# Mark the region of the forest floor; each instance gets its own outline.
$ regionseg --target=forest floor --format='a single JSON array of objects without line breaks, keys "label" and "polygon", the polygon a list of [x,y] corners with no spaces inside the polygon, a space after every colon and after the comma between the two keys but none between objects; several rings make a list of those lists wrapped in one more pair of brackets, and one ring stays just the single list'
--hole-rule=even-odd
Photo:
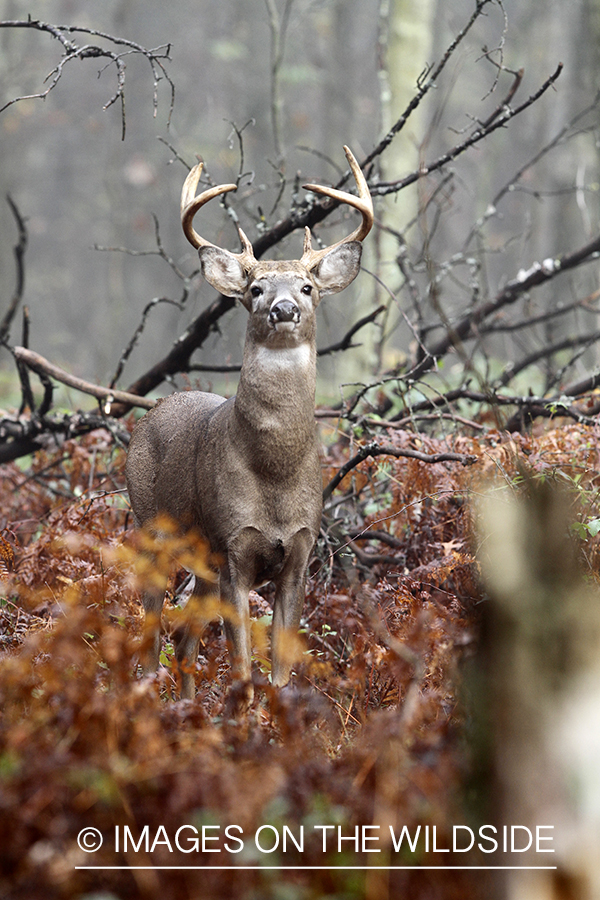
[{"label": "forest floor", "polygon": [[[144,626],[138,589],[148,575],[123,488],[124,453],[101,431],[36,456],[26,469],[13,463],[0,468],[4,571],[0,618],[0,896],[18,900],[73,898],[224,898],[298,900],[313,898],[477,898],[489,895],[489,874],[455,867],[475,857],[452,849],[454,823],[476,828],[486,786],[473,787],[468,711],[461,699],[462,673],[474,655],[484,594],[480,583],[473,501],[484,491],[507,486],[516,492],[526,475],[565,483],[572,499],[573,535],[586,566],[595,570],[598,526],[596,487],[600,451],[597,430],[563,423],[530,436],[488,432],[439,440],[390,430],[387,442],[431,453],[449,449],[477,457],[472,466],[390,458],[367,459],[348,476],[333,495],[325,527],[312,563],[292,689],[273,691],[268,680],[269,595],[252,595],[256,703],[247,717],[231,715],[230,667],[219,623],[208,623],[202,639],[195,701],[175,701],[177,677],[167,634],[158,676],[140,679],[136,655]],[[163,548],[164,561],[192,562],[202,549],[171,537]],[[347,437],[340,437],[326,452],[325,484],[351,453]],[[183,581],[181,570],[168,582],[171,598]],[[167,629],[177,610],[168,602],[164,619]]]}]

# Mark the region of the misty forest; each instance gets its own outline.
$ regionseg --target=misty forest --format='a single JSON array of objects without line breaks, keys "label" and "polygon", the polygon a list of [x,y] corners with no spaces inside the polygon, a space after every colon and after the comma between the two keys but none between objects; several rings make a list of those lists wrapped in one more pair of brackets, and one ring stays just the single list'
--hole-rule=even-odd
[{"label": "misty forest", "polygon": [[[600,896],[600,480],[600,3],[596,0],[145,0],[0,2],[0,896],[16,900],[360,900],[598,900]],[[316,312],[316,401],[297,374],[280,378],[278,408],[293,417],[302,400],[311,427],[289,432],[283,462],[303,499],[309,488],[290,462],[316,425],[314,547],[307,547],[305,597],[297,631],[279,640],[279,569],[270,560],[249,593],[249,677],[241,688],[231,643],[240,623],[225,601],[223,558],[199,535],[164,519],[145,528],[124,466],[135,425],[149,409],[156,422],[174,392],[204,391],[231,398],[251,381],[246,327],[259,306],[229,286],[235,262],[302,261],[315,292],[329,279],[327,247],[351,248],[363,243],[359,271],[327,292]],[[182,185],[201,161],[199,192],[228,184],[194,219],[205,249],[179,217]],[[191,460],[208,484],[230,471],[226,451],[200,443]],[[289,497],[272,471],[259,517],[292,516]],[[155,669],[144,664],[152,640],[149,595],[165,596]],[[225,529],[245,497],[241,475],[216,516]],[[184,626],[196,636],[193,662],[181,656],[177,642]],[[184,491],[184,456],[166,478],[173,497]],[[211,246],[228,270],[228,282],[210,274]],[[221,592],[194,588],[221,566]],[[272,642],[284,647],[291,678],[286,687]],[[281,325],[282,340],[296,328],[288,300]],[[142,468],[139,492],[161,480]],[[230,420],[223,431],[241,447]]]}]

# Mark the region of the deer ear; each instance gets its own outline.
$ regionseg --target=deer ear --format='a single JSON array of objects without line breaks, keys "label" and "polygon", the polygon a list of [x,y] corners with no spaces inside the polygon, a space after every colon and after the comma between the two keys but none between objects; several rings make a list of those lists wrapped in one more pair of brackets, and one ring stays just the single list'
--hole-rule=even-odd
[{"label": "deer ear", "polygon": [[359,273],[362,248],[361,242],[351,241],[335,247],[320,260],[311,273],[321,295],[336,293],[346,288],[355,278]]},{"label": "deer ear", "polygon": [[202,273],[207,282],[223,295],[237,299],[242,299],[246,289],[248,280],[245,271],[236,256],[228,251],[212,246],[199,248],[199,256]]}]

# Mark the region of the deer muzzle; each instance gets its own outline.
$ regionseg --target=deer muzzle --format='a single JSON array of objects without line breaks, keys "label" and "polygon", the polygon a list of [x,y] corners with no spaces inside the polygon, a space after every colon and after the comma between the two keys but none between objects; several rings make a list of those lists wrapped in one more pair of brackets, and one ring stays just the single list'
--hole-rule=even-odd
[{"label": "deer muzzle", "polygon": [[269,324],[277,331],[291,331],[295,329],[300,320],[300,310],[297,304],[291,299],[281,299],[272,304],[269,314]]}]

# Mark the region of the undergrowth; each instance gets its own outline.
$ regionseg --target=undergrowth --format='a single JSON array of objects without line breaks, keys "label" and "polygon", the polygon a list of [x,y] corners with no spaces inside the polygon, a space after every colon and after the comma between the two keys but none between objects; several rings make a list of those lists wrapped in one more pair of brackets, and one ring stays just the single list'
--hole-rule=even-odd
[{"label": "undergrowth", "polygon": [[[0,611],[0,895],[25,900],[101,896],[107,898],[341,898],[471,898],[487,896],[481,873],[418,869],[384,870],[373,866],[428,863],[452,866],[455,854],[426,853],[422,841],[395,854],[390,830],[436,827],[438,846],[443,846],[453,823],[467,821],[463,789],[469,766],[458,687],[462,662],[474,649],[480,593],[469,500],[487,485],[509,484],[517,492],[526,476],[568,483],[573,505],[574,537],[591,578],[597,567],[597,503],[598,435],[582,426],[564,426],[534,437],[488,434],[442,441],[398,431],[389,440],[426,451],[450,448],[477,456],[475,465],[427,464],[411,459],[365,460],[334,493],[313,559],[293,686],[277,693],[268,682],[269,593],[252,595],[256,703],[248,718],[234,719],[229,712],[230,669],[219,622],[208,623],[201,644],[195,701],[178,702],[168,633],[157,677],[141,679],[136,655],[143,632],[139,589],[148,572],[139,555],[123,483],[124,454],[101,431],[36,457],[27,473],[12,464],[1,469],[4,582]],[[347,441],[341,437],[324,460],[325,482],[348,456]],[[102,849],[87,853],[82,831],[93,827],[103,839]],[[163,555],[181,562],[199,549],[172,544]],[[164,573],[170,597],[175,599],[184,575]],[[169,605],[165,626],[176,613]]]}]

